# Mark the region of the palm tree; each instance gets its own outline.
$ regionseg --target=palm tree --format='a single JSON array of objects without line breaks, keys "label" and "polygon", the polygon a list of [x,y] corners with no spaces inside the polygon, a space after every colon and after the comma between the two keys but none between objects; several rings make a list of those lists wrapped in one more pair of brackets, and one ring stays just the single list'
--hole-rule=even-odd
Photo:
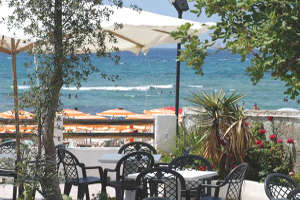
[{"label": "palm tree", "polygon": [[[201,131],[202,137],[202,144],[199,151],[205,157],[211,160],[214,165],[218,167],[221,173],[227,173],[233,166],[236,163],[242,162],[244,159],[246,151],[251,147],[253,140],[252,135],[245,123],[244,107],[238,105],[238,101],[244,97],[243,95],[239,95],[234,92],[228,95],[222,90],[209,94],[205,92],[201,92],[198,94],[194,93],[189,100],[191,102],[197,107],[203,107],[206,111],[208,116],[208,120],[200,122],[202,127]],[[194,110],[200,114],[199,109]]]}]

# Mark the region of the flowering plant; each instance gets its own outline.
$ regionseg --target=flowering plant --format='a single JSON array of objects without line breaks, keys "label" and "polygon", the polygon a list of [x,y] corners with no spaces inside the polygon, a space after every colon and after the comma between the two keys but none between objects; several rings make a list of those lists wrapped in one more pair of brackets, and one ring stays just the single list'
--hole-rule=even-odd
[{"label": "flowering plant", "polygon": [[[286,142],[288,146],[288,151],[284,148],[283,139],[279,138],[277,133],[273,132],[270,134],[264,128],[262,122],[255,122],[252,127],[252,133],[256,140],[254,145],[249,151],[248,149],[247,155],[245,161],[249,163],[250,167],[247,179],[258,181],[263,181],[268,174],[276,172],[279,173],[288,174],[293,171],[294,161],[295,163],[293,149],[294,145],[294,141],[290,137]],[[274,130],[273,121],[273,117],[268,117],[268,121],[272,121],[272,132]],[[269,137],[266,136],[266,134],[269,134]],[[269,140],[266,139],[269,138]]]}]

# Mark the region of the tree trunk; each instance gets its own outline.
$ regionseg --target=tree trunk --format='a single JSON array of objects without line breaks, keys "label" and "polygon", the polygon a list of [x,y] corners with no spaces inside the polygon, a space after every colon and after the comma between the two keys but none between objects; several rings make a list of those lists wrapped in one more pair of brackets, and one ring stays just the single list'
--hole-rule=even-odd
[{"label": "tree trunk", "polygon": [[59,96],[60,90],[63,84],[63,69],[62,71],[63,63],[63,41],[62,18],[62,0],[55,0],[54,23],[54,67],[53,71],[48,88],[48,95],[46,103],[42,112],[43,125],[42,129],[43,137],[43,143],[45,150],[46,165],[45,168],[45,177],[42,182],[42,189],[46,199],[49,200],[61,200],[62,198],[61,192],[59,186],[59,182],[58,177],[56,171],[56,152],[53,138],[54,134],[54,120],[59,100]]}]

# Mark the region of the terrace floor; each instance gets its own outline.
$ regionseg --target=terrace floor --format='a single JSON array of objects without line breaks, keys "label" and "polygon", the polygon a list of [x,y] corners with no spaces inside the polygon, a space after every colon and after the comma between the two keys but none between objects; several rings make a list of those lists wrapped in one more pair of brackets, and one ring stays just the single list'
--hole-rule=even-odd
[{"label": "terrace floor", "polygon": [[[12,198],[13,185],[11,184],[3,184],[1,185],[0,186],[0,200],[11,200]],[[90,185],[89,188],[90,197],[92,200],[92,197],[97,195],[97,193],[99,193],[101,189],[101,184],[92,184],[94,185]],[[70,196],[74,200],[78,199],[77,198],[77,187],[73,186],[71,191]],[[107,191],[110,197],[114,197],[115,195],[114,189],[109,187],[107,187]],[[38,192],[36,195],[36,199],[39,200],[43,199],[41,195]],[[61,191],[63,191],[64,185],[65,184],[60,184]]]},{"label": "terrace floor", "polygon": [[[242,190],[241,199],[244,200],[268,200],[264,190],[264,185],[265,184],[252,181],[246,180],[243,185]],[[13,184],[3,184],[1,185],[0,186],[0,200],[7,200],[12,199]],[[89,186],[89,191],[91,200],[93,200],[93,196],[95,196],[100,192],[101,188],[101,184],[95,184]],[[70,196],[74,200],[78,199],[77,198],[77,187],[73,186],[71,191]],[[107,192],[110,197],[114,197],[115,196],[115,192],[113,188],[109,187],[107,187]],[[225,196],[227,189],[228,188],[224,187],[220,190],[220,197],[226,198],[225,197]],[[36,198],[37,200],[41,200],[42,199],[41,195],[37,193]],[[65,184],[60,184],[61,191],[63,191],[64,185]]]}]

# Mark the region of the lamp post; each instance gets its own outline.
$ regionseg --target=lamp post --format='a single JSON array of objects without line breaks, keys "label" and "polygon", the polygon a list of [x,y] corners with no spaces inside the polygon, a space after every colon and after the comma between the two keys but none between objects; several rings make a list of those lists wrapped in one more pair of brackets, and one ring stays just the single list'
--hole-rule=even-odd
[{"label": "lamp post", "polygon": [[[179,134],[178,120],[179,102],[179,98],[180,80],[180,63],[179,59],[181,52],[181,43],[177,43],[177,51],[176,76],[176,92],[175,105],[176,123],[176,131],[177,139],[180,135]],[[182,19],[182,15],[183,11],[187,11],[189,8],[187,1],[188,0],[169,0],[175,8],[177,11],[179,20],[180,19]]]}]

